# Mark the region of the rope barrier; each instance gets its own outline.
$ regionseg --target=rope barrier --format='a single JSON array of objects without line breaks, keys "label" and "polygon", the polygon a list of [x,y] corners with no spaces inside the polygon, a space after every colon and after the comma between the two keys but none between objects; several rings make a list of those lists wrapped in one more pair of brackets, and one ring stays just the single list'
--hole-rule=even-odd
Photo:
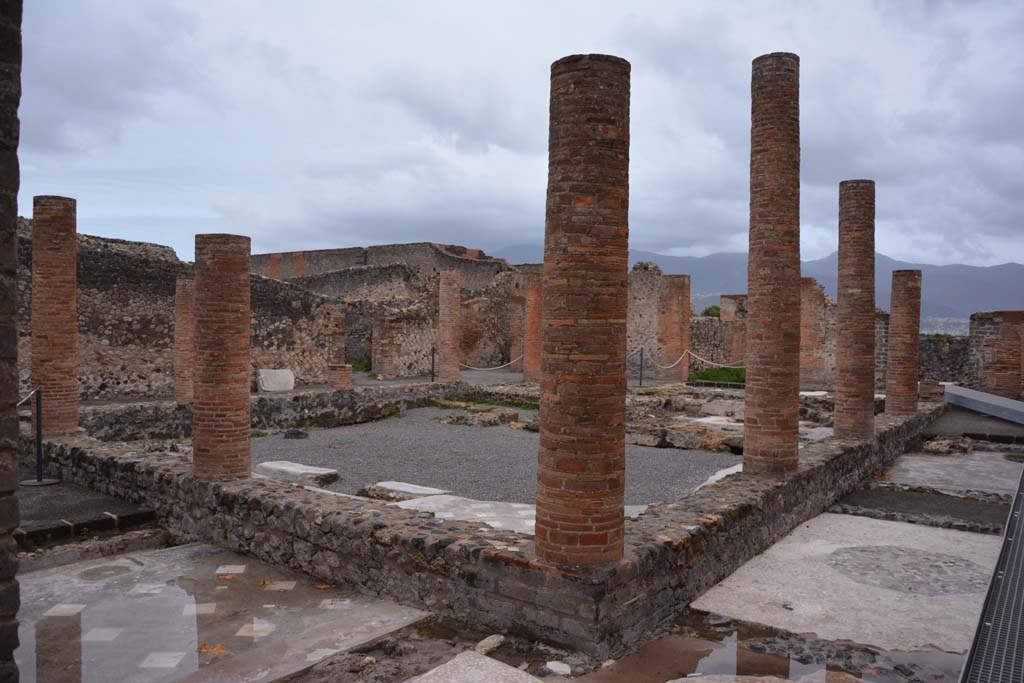
[{"label": "rope barrier", "polygon": [[715,362],[701,357],[694,354],[691,351],[690,354],[693,358],[713,366],[729,368],[738,369],[744,369],[745,366],[739,365],[732,365],[720,363]]},{"label": "rope barrier", "polygon": [[683,353],[675,362],[671,364],[666,366],[659,364],[655,357],[654,364],[659,368],[665,370],[671,369],[677,366],[691,351],[688,350],[683,352]]},{"label": "rope barrier", "polygon": [[32,396],[36,394],[37,389],[33,389],[24,397],[17,402],[16,407],[19,407],[26,403]]},{"label": "rope barrier", "polygon": [[491,371],[501,369],[512,365],[522,359],[524,355],[520,355],[520,356],[502,365],[497,366],[489,368],[483,368],[471,366],[464,364],[460,362],[459,365],[464,368],[481,371]]}]

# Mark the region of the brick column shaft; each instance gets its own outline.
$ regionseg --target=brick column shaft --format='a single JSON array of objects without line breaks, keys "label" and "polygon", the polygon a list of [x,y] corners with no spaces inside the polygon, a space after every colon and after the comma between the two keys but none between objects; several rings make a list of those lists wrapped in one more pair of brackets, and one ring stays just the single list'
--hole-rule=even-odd
[{"label": "brick column shaft", "polygon": [[870,180],[848,180],[840,183],[839,202],[839,233],[836,374],[834,429],[837,438],[874,439],[875,349],[875,183]]},{"label": "brick column shaft", "polygon": [[22,0],[11,0],[0,4],[0,42],[4,47],[0,52],[0,681],[17,681],[19,674],[13,655],[19,644],[17,615],[20,604],[19,586],[15,576],[18,569],[17,546],[12,535],[19,525],[17,448],[19,437],[19,424],[15,405],[18,399],[17,273],[18,268],[17,241],[18,194],[20,179],[18,158],[19,128],[18,110],[21,92],[21,32]]},{"label": "brick column shaft", "polygon": [[917,410],[918,395],[917,391],[921,294],[921,270],[898,270],[892,272],[892,280],[888,350],[888,362],[886,376],[886,413],[898,415],[914,414]]},{"label": "brick column shaft", "polygon": [[43,390],[43,427],[45,435],[64,434],[78,429],[77,280],[76,200],[70,198],[51,196],[38,196],[34,198],[33,215],[32,270],[32,340],[31,377],[33,385]]},{"label": "brick column shaft", "polygon": [[601,55],[575,55],[552,64],[543,297],[542,365],[535,549],[542,560],[561,565],[590,565],[617,561],[623,556],[625,460],[626,325],[628,293],[628,180],[630,64],[623,59]]},{"label": "brick column shaft", "polygon": [[540,382],[541,368],[541,329],[542,307],[542,279],[538,277],[531,280],[525,295],[524,324],[524,350],[523,369],[525,382]]},{"label": "brick column shaft", "polygon": [[193,399],[193,385],[195,346],[194,291],[192,277],[179,277],[176,281],[175,304],[174,349],[174,393],[176,402],[180,404],[190,404]]},{"label": "brick column shaft", "polygon": [[352,366],[347,363],[347,335],[344,312],[337,311],[332,313],[328,335],[328,356],[327,363],[328,385],[335,390],[346,390],[352,388]]},{"label": "brick column shaft", "polygon": [[774,53],[754,59],[752,77],[749,256],[748,265],[746,378],[743,471],[747,472],[781,472],[797,468],[798,458],[800,292],[800,187],[799,58],[794,54]]},{"label": "brick column shaft", "polygon": [[[690,346],[690,319],[691,315],[690,294],[690,275],[665,275],[663,279],[663,287],[659,302],[658,339],[659,363],[664,366],[675,363]],[[660,376],[664,379],[676,381],[685,381],[688,375],[689,359],[684,359],[672,368],[658,370]]]},{"label": "brick column shaft", "polygon": [[250,396],[251,374],[251,327],[250,242],[249,237],[221,234],[196,235],[195,250],[195,330],[196,338],[193,419],[193,471],[197,477],[210,480],[223,480],[248,477],[251,473],[251,419]]},{"label": "brick column shaft", "polygon": [[447,270],[440,273],[439,292],[437,362],[437,375],[440,382],[460,382],[461,338],[461,290],[460,275],[457,271]]},{"label": "brick column shaft", "polygon": [[826,371],[824,353],[826,326],[826,303],[824,289],[814,278],[801,278],[800,366],[800,389],[816,390],[824,388]]}]

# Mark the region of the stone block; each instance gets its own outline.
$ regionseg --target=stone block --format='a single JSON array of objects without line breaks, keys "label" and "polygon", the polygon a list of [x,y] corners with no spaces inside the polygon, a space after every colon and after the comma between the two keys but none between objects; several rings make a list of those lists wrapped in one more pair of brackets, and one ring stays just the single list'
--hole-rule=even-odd
[{"label": "stone block", "polygon": [[319,486],[325,486],[338,481],[339,477],[337,470],[299,464],[288,461],[269,461],[258,464],[254,467],[254,472],[273,478],[291,481],[298,483]]},{"label": "stone block", "polygon": [[265,392],[290,391],[294,389],[295,383],[295,377],[294,372],[290,369],[261,369],[257,370],[257,383],[259,391]]}]

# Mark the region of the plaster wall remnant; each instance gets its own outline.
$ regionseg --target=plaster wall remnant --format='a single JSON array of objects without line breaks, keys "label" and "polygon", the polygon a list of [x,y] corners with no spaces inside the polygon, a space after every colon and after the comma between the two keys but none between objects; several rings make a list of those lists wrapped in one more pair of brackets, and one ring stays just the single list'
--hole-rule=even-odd
[{"label": "plaster wall remnant", "polygon": [[193,281],[191,277],[179,277],[176,281],[174,318],[174,394],[176,402],[180,404],[192,403],[193,398],[193,384],[195,344],[194,293]]},{"label": "plaster wall remnant", "polygon": [[437,374],[439,380],[443,382],[457,382],[461,379],[460,365],[462,340],[461,329],[461,290],[459,273],[455,271],[444,271],[440,274],[438,301],[438,315]]},{"label": "plaster wall remnant", "polygon": [[328,384],[333,390],[347,390],[352,388],[352,365],[347,363],[346,350],[347,345],[344,312],[338,311],[332,313],[327,334],[328,360],[327,362]]},{"label": "plaster wall remnant", "polygon": [[42,418],[44,434],[65,434],[78,428],[78,361],[76,200],[70,198],[53,196],[35,196],[33,207],[33,236],[32,265],[33,287],[32,310],[32,383],[44,392]]},{"label": "plaster wall remnant", "polygon": [[[664,367],[674,363],[690,348],[691,326],[690,275],[664,275],[663,288],[659,301],[658,331],[659,335],[659,364]],[[689,373],[689,358],[685,358],[672,368],[660,367],[659,374],[662,378],[677,381],[685,381]]]},{"label": "plaster wall remnant", "polygon": [[973,313],[970,320],[969,364],[974,381],[971,388],[1016,400],[1024,394],[1024,374],[1022,370],[1022,335],[1024,331],[1024,311],[1006,310]]},{"label": "plaster wall remnant", "polygon": [[920,344],[921,270],[897,270],[892,273],[889,335],[888,364],[886,378],[886,412],[898,415],[915,414],[918,406],[918,360]]},{"label": "plaster wall remnant", "polygon": [[616,562],[623,557],[625,464],[626,325],[628,293],[628,197],[630,63],[607,55],[574,55],[552,64],[549,134],[549,172],[546,208],[541,390],[535,549],[540,559],[558,565],[596,565]]},{"label": "plaster wall remnant", "polygon": [[250,408],[251,360],[250,334],[251,300],[249,255],[250,241],[248,237],[223,234],[200,234],[195,239],[195,321],[196,344],[193,414],[193,470],[197,478],[205,480],[226,480],[249,477],[251,473],[251,431]]},{"label": "plaster wall remnant", "polygon": [[875,183],[870,180],[848,180],[840,183],[839,201],[838,313],[836,388],[834,424],[836,437],[869,439],[874,437],[875,329],[874,237],[875,227]]},{"label": "plaster wall remnant", "polygon": [[800,388],[806,390],[820,390],[830,385],[827,375],[826,340],[828,324],[828,306],[824,288],[813,278],[801,278],[800,360]]},{"label": "plaster wall remnant", "polygon": [[774,53],[755,58],[752,67],[752,92],[747,342],[743,470],[749,473],[780,473],[796,469],[798,462],[800,291],[800,142],[799,119],[799,57],[789,53]]},{"label": "plaster wall remnant", "polygon": [[539,382],[541,374],[541,345],[542,289],[542,277],[536,276],[529,279],[526,292],[524,313],[525,317],[524,328],[524,357],[523,362],[524,382]]},{"label": "plaster wall remnant", "polygon": [[17,201],[20,179],[18,156],[19,128],[18,110],[21,94],[22,33],[22,0],[11,0],[0,4],[0,43],[5,47],[0,53],[0,681],[18,681],[19,671],[13,655],[19,644],[17,615],[20,603],[20,590],[16,575],[18,568],[18,547],[12,535],[20,522],[17,496],[19,423],[16,404],[19,399],[17,309],[18,224]]}]

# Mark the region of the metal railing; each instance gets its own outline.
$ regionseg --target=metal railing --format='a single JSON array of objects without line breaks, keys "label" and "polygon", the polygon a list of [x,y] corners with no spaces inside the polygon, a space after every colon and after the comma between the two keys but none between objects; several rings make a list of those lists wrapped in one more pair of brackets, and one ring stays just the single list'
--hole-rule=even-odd
[{"label": "metal railing", "polygon": [[16,409],[28,402],[34,395],[36,400],[33,413],[35,432],[35,452],[36,458],[35,467],[36,475],[35,479],[22,480],[19,484],[23,486],[47,486],[60,483],[60,479],[44,478],[43,449],[43,422],[42,418],[43,392],[42,388],[35,388],[17,402]]}]

